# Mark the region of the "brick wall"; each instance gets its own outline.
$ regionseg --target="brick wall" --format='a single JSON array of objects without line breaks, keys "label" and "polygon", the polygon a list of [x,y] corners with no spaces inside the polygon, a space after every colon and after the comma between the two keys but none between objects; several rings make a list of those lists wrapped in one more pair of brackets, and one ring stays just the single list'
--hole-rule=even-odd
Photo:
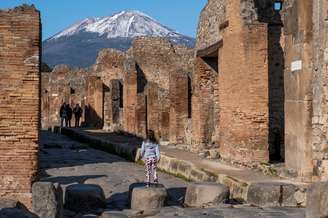
[{"label": "brick wall", "polygon": [[85,109],[85,121],[88,126],[96,127],[101,128],[103,125],[103,83],[100,77],[93,76],[89,76],[90,77],[87,77],[86,87],[85,106],[84,111]]},{"label": "brick wall", "polygon": [[27,206],[31,208],[31,184],[35,179],[38,168],[38,153],[39,133],[40,111],[40,73],[39,69],[40,51],[40,30],[41,28],[39,12],[34,9],[34,7],[23,6],[7,11],[0,10],[0,74],[1,78],[0,83],[0,154],[1,152],[0,161],[1,172],[0,185],[0,198],[18,199]]},{"label": "brick wall", "polygon": [[123,130],[123,117],[117,117],[115,124],[113,126],[113,116],[116,116],[120,114],[123,116],[123,112],[119,112],[114,115],[115,110],[113,111],[113,99],[113,88],[115,91],[115,87],[112,87],[113,80],[120,80],[122,84],[124,89],[123,81],[125,73],[124,68],[124,63],[126,60],[126,54],[120,51],[113,49],[104,49],[99,52],[96,62],[92,67],[91,73],[92,75],[100,77],[103,82],[105,88],[104,93],[104,129],[109,130]]},{"label": "brick wall", "polygon": [[123,114],[124,130],[130,133],[132,133],[138,135],[137,127],[136,122],[137,124],[137,119],[136,114],[137,116],[136,108],[138,103],[137,92],[137,73],[135,67],[135,62],[133,61],[131,62],[125,74],[124,81],[124,88],[123,93],[124,97]]},{"label": "brick wall", "polygon": [[186,143],[186,139],[187,135],[185,133],[185,127],[187,122],[188,116],[188,74],[181,72],[178,70],[174,72],[171,72],[170,77],[170,100],[169,129],[170,143],[175,144],[182,144]]},{"label": "brick wall", "polygon": [[[81,118],[81,124],[94,127],[102,127],[103,123],[103,81],[97,76],[95,76],[86,71],[81,69],[72,70],[67,66],[63,65],[59,65],[54,68],[53,72],[47,73],[42,73],[42,103],[41,101],[42,109],[42,127],[46,128],[60,125],[60,116],[59,112],[61,105],[65,102],[69,104],[73,109],[77,103],[83,108],[83,115]],[[74,127],[75,119],[73,115],[71,123]]]},{"label": "brick wall", "polygon": [[201,57],[197,57],[195,64],[195,72],[193,76],[193,87],[194,87],[192,99],[192,122],[193,136],[192,143],[194,148],[199,150],[208,147],[212,142],[212,136],[215,131],[215,126],[219,123],[214,123],[218,118],[219,114],[214,112],[214,102],[220,100],[214,97],[214,91],[217,86],[218,79],[218,73],[209,66]]},{"label": "brick wall", "polygon": [[268,98],[268,63],[267,24],[259,24],[245,25],[240,13],[241,10],[240,1],[227,2],[227,18],[229,22],[229,26],[223,31],[223,46],[220,50],[219,55],[219,85],[220,119],[220,153],[222,157],[235,160],[242,162],[261,161],[268,161],[268,123],[269,119]]}]

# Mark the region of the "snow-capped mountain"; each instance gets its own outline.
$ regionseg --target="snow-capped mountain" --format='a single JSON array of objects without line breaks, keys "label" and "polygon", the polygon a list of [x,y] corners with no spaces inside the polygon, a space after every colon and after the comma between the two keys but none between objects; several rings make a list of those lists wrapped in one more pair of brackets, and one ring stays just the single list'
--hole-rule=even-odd
[{"label": "snow-capped mountain", "polygon": [[63,63],[72,66],[87,67],[94,63],[97,55],[100,50],[104,48],[115,48],[124,51],[130,47],[134,38],[138,36],[149,36],[164,37],[177,44],[184,44],[190,47],[194,46],[194,39],[190,37],[182,35],[171,29],[161,24],[149,16],[139,11],[123,11],[108,17],[94,18],[87,18],[79,22],[56,34],[43,42],[43,61],[52,66]]}]

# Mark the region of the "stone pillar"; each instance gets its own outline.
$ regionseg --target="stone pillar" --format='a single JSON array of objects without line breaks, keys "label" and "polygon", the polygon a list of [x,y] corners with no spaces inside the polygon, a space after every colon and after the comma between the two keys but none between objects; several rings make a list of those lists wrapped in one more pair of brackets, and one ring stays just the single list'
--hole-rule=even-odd
[{"label": "stone pillar", "polygon": [[123,115],[124,129],[125,131],[130,133],[135,134],[137,133],[136,126],[137,128],[136,122],[137,120],[136,115],[137,100],[138,102],[137,93],[137,74],[134,70],[133,72],[128,72],[125,74],[124,81],[124,89],[123,93],[124,97],[123,104],[124,104],[123,109]]},{"label": "stone pillar", "polygon": [[86,89],[87,89],[86,94],[86,100],[84,109],[85,115],[85,121],[87,126],[98,127],[102,127],[103,123],[103,85],[102,80],[98,77],[97,77],[92,76],[87,78]]},{"label": "stone pillar", "polygon": [[228,1],[226,9],[228,25],[223,31],[223,45],[219,52],[219,91],[220,113],[220,153],[223,158],[230,159],[240,162],[267,162],[269,159],[268,144],[269,108],[268,65],[267,24],[252,21],[251,25],[245,23],[248,17],[242,17],[241,1]]},{"label": "stone pillar", "polygon": [[204,148],[211,143],[212,135],[215,131],[215,117],[219,115],[214,113],[214,89],[216,85],[217,81],[218,73],[213,70],[201,57],[197,57],[195,61],[195,72],[193,78],[193,84],[194,90],[192,98],[192,122],[193,136],[192,143],[194,148],[199,149]]},{"label": "stone pillar", "polygon": [[185,126],[188,118],[188,76],[186,73],[179,71],[171,72],[170,77],[170,123],[170,143],[177,144],[182,144],[186,142]]},{"label": "stone pillar", "polygon": [[40,13],[35,8],[24,5],[11,10],[0,10],[0,97],[0,155],[1,170],[0,187],[0,197],[8,199],[19,200],[31,209],[31,191],[32,182],[35,180],[38,169],[38,148],[40,121],[40,51],[41,30]]},{"label": "stone pillar", "polygon": [[149,130],[153,130],[155,133],[156,138],[158,139],[159,135],[160,123],[160,107],[158,104],[158,84],[154,83],[148,83],[146,87],[146,92],[147,100],[146,104],[147,118],[147,129]]},{"label": "stone pillar", "polygon": [[[285,37],[285,71],[284,75],[285,85],[285,155],[286,167],[290,173],[305,179],[311,179],[313,173],[312,150],[312,122],[316,122],[315,117],[312,121],[312,115],[317,113],[313,109],[312,85],[313,81],[312,66],[312,14],[312,1],[306,1],[302,2],[298,1],[287,1],[285,5],[289,6],[285,9],[284,31]],[[318,82],[315,89],[320,88],[320,84]]]},{"label": "stone pillar", "polygon": [[142,93],[138,93],[137,97],[136,116],[136,133],[137,135],[142,137],[146,137],[147,125],[147,111],[146,96]]},{"label": "stone pillar", "polygon": [[[116,126],[115,128],[119,127],[122,122],[122,119],[121,114],[122,116],[121,109],[121,104],[122,98],[121,100],[122,94],[122,86],[123,86],[120,80],[116,79],[115,79],[111,81],[111,86],[112,108],[112,125]],[[124,99],[123,100],[124,102]]]}]

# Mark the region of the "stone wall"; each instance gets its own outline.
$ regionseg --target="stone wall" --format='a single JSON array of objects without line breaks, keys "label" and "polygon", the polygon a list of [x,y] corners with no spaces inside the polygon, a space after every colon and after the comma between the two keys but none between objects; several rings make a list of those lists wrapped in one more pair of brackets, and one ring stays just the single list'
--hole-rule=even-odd
[{"label": "stone wall", "polygon": [[0,117],[0,146],[1,154],[0,159],[1,167],[0,190],[0,198],[19,200],[27,206],[31,208],[31,190],[32,182],[35,180],[38,169],[38,151],[40,112],[40,49],[41,31],[40,14],[34,7],[24,6],[9,10],[0,10],[0,94],[1,98]]},{"label": "stone wall", "polygon": [[313,168],[312,160],[311,137],[312,109],[313,100],[312,93],[312,65],[311,61],[312,55],[312,1],[298,2],[300,1],[287,1],[285,7],[284,27],[285,41],[285,73],[284,77],[285,83],[285,94],[286,140],[286,167],[292,175],[308,178],[312,176]]},{"label": "stone wall", "polygon": [[112,131],[117,130],[123,130],[123,110],[120,106],[116,107],[117,99],[118,101],[121,95],[121,98],[123,93],[121,93],[120,86],[123,86],[123,91],[124,89],[123,81],[124,77],[124,63],[126,59],[126,55],[122,52],[114,49],[105,49],[99,52],[96,62],[92,67],[92,75],[100,77],[103,82],[104,86],[104,129]]},{"label": "stone wall", "polygon": [[225,13],[225,6],[226,0],[208,0],[207,4],[202,11],[200,15],[197,33],[196,50],[206,48],[212,45],[217,42],[220,37],[220,23],[224,23]]},{"label": "stone wall", "polygon": [[[76,104],[78,104],[83,108],[83,115],[81,119],[81,124],[85,126],[99,127],[103,127],[103,84],[100,78],[91,74],[84,70],[80,69],[71,69],[65,65],[57,65],[51,73],[42,73],[42,127],[47,128],[60,125],[60,117],[59,112],[61,105],[65,102],[69,104],[73,109]],[[73,115],[72,124],[74,126],[75,119]]]},{"label": "stone wall", "polygon": [[[314,170],[313,175],[313,180],[328,181],[328,105],[327,101],[328,97],[328,91],[327,87],[328,81],[328,74],[327,70],[328,62],[327,56],[328,46],[328,39],[327,32],[328,28],[327,24],[328,12],[327,14],[328,5],[327,1],[309,1],[313,4],[312,8],[308,3],[302,3],[305,5],[299,7],[299,11],[303,12],[302,15],[302,19],[304,23],[300,30],[304,29],[305,30],[303,34],[306,36],[304,48],[310,56],[311,52],[307,47],[308,44],[311,44],[310,40],[313,39],[313,61],[312,70],[313,74],[312,79],[313,79],[312,86],[313,95],[312,128],[312,160]],[[312,18],[313,20],[311,23],[311,10],[313,10]],[[307,144],[305,151],[311,150],[309,149]],[[308,60],[307,54],[303,56]]]},{"label": "stone wall", "polygon": [[268,98],[268,64],[267,25],[262,23],[245,24],[245,19],[242,14],[243,10],[240,1],[231,1],[226,4],[226,13],[229,24],[223,31],[223,45],[219,52],[219,92],[220,114],[220,153],[223,158],[236,160],[242,162],[264,162],[268,161],[268,123],[269,119]]},{"label": "stone wall", "polygon": [[[59,125],[59,109],[62,102],[80,101],[83,107],[88,108],[87,101],[98,105],[84,121],[93,126],[101,126],[100,124],[91,120],[99,120],[103,117],[104,129],[111,131],[122,131],[144,137],[148,129],[153,129],[157,137],[162,141],[169,142],[171,134],[179,133],[179,143],[185,143],[191,128],[188,116],[188,109],[191,110],[191,102],[190,98],[192,90],[189,82],[192,77],[193,65],[193,50],[183,46],[174,45],[166,39],[150,37],[138,37],[129,51],[125,53],[112,49],[105,49],[99,53],[97,60],[89,72],[80,69],[72,70],[65,66],[57,66],[51,74],[43,73],[43,97],[42,101],[43,113],[43,123],[49,123],[45,126]],[[186,86],[180,91],[179,82],[173,80],[183,77]],[[94,81],[97,77],[103,84],[103,93],[100,93],[100,85]],[[175,123],[171,122],[170,114],[174,119]],[[73,88],[74,94],[69,93]],[[171,106],[177,109],[172,111]],[[48,105],[54,105],[51,109]],[[173,144],[177,144],[176,139]]]},{"label": "stone wall", "polygon": [[280,14],[273,10],[273,0],[259,1],[255,0],[215,1],[209,1],[201,14],[198,29],[195,68],[193,79],[193,112],[192,116],[193,140],[193,147],[199,150],[210,149],[220,147],[221,155],[224,158],[242,162],[263,161],[274,160],[282,160],[284,155],[284,87],[283,73],[284,69],[281,31],[282,25]]},{"label": "stone wall", "polygon": [[[132,47],[128,52],[129,59],[133,59],[132,68],[137,75],[136,80],[134,79],[137,83],[137,92],[139,101],[136,102],[142,112],[140,115],[136,114],[137,119],[143,123],[145,119],[147,124],[137,124],[138,127],[143,126],[147,129],[151,129],[155,131],[155,135],[162,141],[170,142],[170,132],[176,132],[176,125],[170,122],[171,116],[176,116],[174,111],[171,110],[171,104],[179,98],[184,98],[187,93],[188,95],[188,89],[185,93],[172,91],[173,86],[170,83],[170,74],[192,75],[193,50],[182,46],[175,46],[166,39],[150,37],[139,37],[134,42]],[[175,120],[182,123],[180,134],[183,134],[187,120],[178,114],[177,117],[182,120]],[[180,141],[180,143],[184,143],[185,140]],[[143,103],[147,104],[143,108]],[[171,142],[176,144],[176,140]],[[189,102],[185,102],[187,107],[188,103]],[[140,129],[138,131],[140,134]]]}]

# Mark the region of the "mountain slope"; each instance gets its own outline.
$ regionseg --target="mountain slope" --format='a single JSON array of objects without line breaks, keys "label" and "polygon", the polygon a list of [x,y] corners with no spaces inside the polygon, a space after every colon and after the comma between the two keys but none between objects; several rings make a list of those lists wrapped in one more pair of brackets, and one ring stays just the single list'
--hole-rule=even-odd
[{"label": "mountain slope", "polygon": [[176,44],[183,44],[193,48],[195,39],[182,35],[167,27],[162,25],[152,18],[138,11],[123,11],[110,17],[94,18],[87,18],[73,25],[43,42],[43,61],[52,66],[59,64],[67,64],[71,66],[87,67],[93,64],[97,56],[98,52],[104,48],[113,48],[125,51],[131,46],[134,38],[138,36],[149,36],[164,37]]}]

